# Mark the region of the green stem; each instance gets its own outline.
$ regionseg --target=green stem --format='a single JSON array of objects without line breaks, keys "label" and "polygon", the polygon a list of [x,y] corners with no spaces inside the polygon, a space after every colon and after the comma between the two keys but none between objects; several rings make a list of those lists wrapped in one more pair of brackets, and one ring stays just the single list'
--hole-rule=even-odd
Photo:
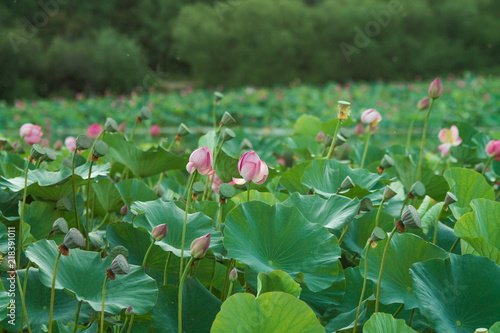
[{"label": "green stem", "polygon": [[433,240],[433,244],[436,245],[437,237],[437,232],[438,228],[439,218],[443,211],[445,207],[445,206],[444,202],[438,214],[435,222],[434,233]]},{"label": "green stem", "polygon": [[24,171],[25,173],[25,180],[23,198],[20,215],[19,226],[18,250],[17,258],[17,262],[18,267],[20,267],[21,261],[21,255],[23,239],[22,233],[23,225],[22,227],[24,210],[25,207],[27,194],[27,181],[30,161],[28,160],[27,166],[26,167]]},{"label": "green stem", "polygon": [[82,301],[79,301],[76,312],[75,316],[75,320],[74,324],[73,333],[76,333],[77,331],[77,329],[79,317]]},{"label": "green stem", "polygon": [[404,206],[405,207],[409,199],[410,198],[406,197],[402,207],[400,211],[399,217],[400,215],[401,217],[404,210]]},{"label": "green stem", "polygon": [[213,284],[215,277],[216,269],[216,265],[217,261],[214,257],[214,260],[213,271],[211,281],[209,287],[209,292],[212,292]]},{"label": "green stem", "polygon": [[103,333],[104,331],[104,318],[105,310],[104,312],[105,307],[105,303],[106,285],[108,280],[108,276],[106,276],[103,284],[102,295],[102,306],[100,322],[100,333]]},{"label": "green stem", "polygon": [[411,143],[412,134],[414,123],[415,122],[418,115],[418,112],[417,112],[412,119],[412,121],[411,121],[408,133],[406,146],[406,150],[409,154]]},{"label": "green stem", "polygon": [[171,257],[172,252],[169,252],[167,256],[167,258],[164,270],[164,280],[163,285],[166,285],[167,283],[167,275],[168,267]]},{"label": "green stem", "polygon": [[[24,280],[22,290],[20,287],[21,297],[21,304],[25,306],[25,300],[27,287],[27,283],[29,271],[31,264],[31,263],[29,260],[26,268]],[[23,324],[23,318],[24,312],[21,312],[21,318],[20,320],[21,324],[21,328]]]},{"label": "green stem", "polygon": [[213,116],[213,123],[214,133],[217,129],[216,122],[216,108],[217,102],[214,101],[212,114]]},{"label": "green stem", "polygon": [[357,311],[355,319],[355,321],[353,329],[353,333],[356,333],[357,328],[357,324],[360,311],[364,296],[365,291],[366,289],[368,262],[368,256],[371,246],[368,244],[365,256],[364,269],[364,278],[363,285],[361,293]]},{"label": "green stem", "polygon": [[80,232],[83,232],[80,222],[78,214],[76,196],[75,176],[75,162],[77,153],[77,149],[73,152],[72,165],[72,182],[73,198],[73,202],[75,214],[75,220],[77,224],[77,227]]},{"label": "green stem", "polygon": [[339,247],[342,243],[348,229],[350,224],[346,225],[343,229],[342,233],[338,241],[338,243]]},{"label": "green stem", "polygon": [[145,267],[147,259],[152,248],[155,243],[155,240],[153,240],[148,248],[143,260],[142,267]]},{"label": "green stem", "polygon": [[247,198],[247,202],[250,202],[250,195],[251,185],[251,181],[248,182]]},{"label": "green stem", "polygon": [[179,272],[180,278],[183,271],[184,256],[183,258],[184,251],[185,241],[188,212],[190,206],[192,191],[193,185],[195,181],[197,174],[197,170],[195,170],[191,175],[189,181],[188,180],[189,186],[187,200],[184,219],[182,237],[181,248],[180,265]]},{"label": "green stem", "polygon": [[173,146],[173,145],[175,142],[176,141],[175,138],[174,138],[169,145],[168,149],[166,149],[170,152]]},{"label": "green stem", "polygon": [[421,177],[421,171],[423,158],[424,148],[427,130],[430,114],[434,103],[434,99],[432,97],[430,104],[426,117],[424,125],[424,129],[422,135],[420,151],[419,160],[417,171],[417,177],[416,181],[420,181]]},{"label": "green stem", "polygon": [[137,119],[134,123],[134,124],[131,134],[129,141],[132,142],[133,140],[134,134],[136,129],[137,123]]},{"label": "green stem", "polygon": [[133,325],[134,317],[135,316],[133,312],[131,316],[131,322],[130,320],[129,326],[127,332],[128,333],[132,332],[131,331],[132,325]]},{"label": "green stem", "polygon": [[397,229],[398,228],[394,227],[389,236],[385,245],[380,268],[377,286],[376,298],[375,307],[375,313],[379,312],[378,311],[379,302],[380,296],[380,289],[382,276],[386,257],[388,248],[391,240],[393,236]]},{"label": "green stem", "polygon": [[87,239],[86,246],[87,252],[90,248],[90,244],[89,233],[90,233],[89,228],[89,210],[90,188],[91,176],[93,161],[90,162],[88,177],[87,186],[86,211],[86,233]]},{"label": "green stem", "polygon": [[230,259],[230,260],[226,269],[225,278],[223,288],[221,294],[221,301],[224,301],[224,297],[226,293],[226,290],[227,284],[229,280],[229,274],[231,270],[233,259]]},{"label": "green stem", "polygon": [[408,326],[411,327],[412,322],[414,314],[415,308],[413,308],[410,315]]},{"label": "green stem", "polygon": [[49,325],[48,332],[51,333],[52,331],[53,311],[55,295],[55,286],[57,270],[59,261],[62,252],[58,252],[55,262],[54,267],[52,283],[51,292],[49,321]]},{"label": "green stem", "polygon": [[92,231],[93,232],[97,230],[103,226],[107,220],[107,219],[109,216],[109,212],[106,212],[106,213],[103,219],[99,225],[95,227]]},{"label": "green stem", "polygon": [[378,227],[378,224],[381,211],[382,211],[383,205],[385,201],[385,199],[382,199],[381,203],[378,209],[375,221],[375,227]]},{"label": "green stem", "polygon": [[184,281],[190,266],[194,258],[192,257],[191,256],[186,267],[185,268],[184,272],[182,274],[179,285],[178,304],[178,333],[182,333],[182,297],[183,287]]},{"label": "green stem", "polygon": [[484,175],[491,162],[493,157],[489,157],[489,159],[487,161],[481,174],[481,175],[485,176]]},{"label": "green stem", "polygon": [[[100,140],[105,131],[106,130],[102,130],[100,134],[98,136],[94,141],[89,151],[90,152],[87,158],[86,162],[87,164],[90,160],[92,155],[93,149],[94,151],[95,143],[99,140]],[[75,151],[76,153],[76,148]]]},{"label": "green stem", "polygon": [[372,125],[370,124],[368,128],[367,134],[366,136],[365,147],[361,163],[360,168],[363,168],[364,166],[365,161],[369,145],[370,137],[371,137]]},{"label": "green stem", "polygon": [[123,325],[120,331],[118,332],[122,333],[124,330],[128,321],[128,317],[129,316],[125,317],[125,320]]},{"label": "green stem", "polygon": [[453,253],[453,252],[458,244],[459,244],[460,238],[459,236],[455,241],[450,249],[450,251],[448,252],[452,253]]},{"label": "green stem", "polygon": [[222,205],[219,201],[218,218],[217,216],[218,224],[218,231],[220,231],[221,227],[222,220],[223,214],[222,215],[224,205]]},{"label": "green stem", "polygon": [[432,170],[435,171],[439,165],[443,158],[443,156],[440,156],[440,157],[435,165]]},{"label": "green stem", "polygon": [[326,159],[330,159],[332,157],[335,145],[335,141],[341,125],[341,121],[342,120],[338,119],[334,134],[332,140],[332,144],[331,142],[330,148],[326,157]]},{"label": "green stem", "polygon": [[226,298],[226,300],[231,296],[233,288],[234,283],[235,282],[231,281],[230,282],[227,295]]},{"label": "green stem", "polygon": [[[21,326],[21,330],[22,332],[23,322],[23,315],[24,315],[29,333],[31,333],[31,329],[30,327],[29,320],[26,307],[24,300],[22,303],[21,322],[20,320]],[[24,299],[25,295],[26,287],[23,289],[21,289],[21,285],[20,280],[18,275],[16,274],[17,275],[16,278],[20,294],[22,300]],[[26,270],[25,272],[26,276],[28,274],[28,270]]]},{"label": "green stem", "polygon": [[161,172],[158,180],[156,194],[159,195],[161,186],[161,182],[163,177],[163,172]]},{"label": "green stem", "polygon": [[205,185],[203,193],[201,199],[202,197],[202,201],[204,201],[206,197],[206,193],[207,194],[210,181],[210,176],[207,176]]},{"label": "green stem", "polygon": [[402,304],[401,305],[394,314],[393,317],[394,318],[396,318],[399,314],[404,308],[404,303]]}]

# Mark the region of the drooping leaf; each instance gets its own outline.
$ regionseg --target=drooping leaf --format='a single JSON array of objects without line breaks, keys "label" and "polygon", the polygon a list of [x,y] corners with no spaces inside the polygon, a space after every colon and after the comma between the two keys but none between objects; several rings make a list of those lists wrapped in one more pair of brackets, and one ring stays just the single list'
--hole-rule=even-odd
[{"label": "drooping leaf", "polygon": [[292,279],[288,274],[280,270],[277,270],[267,274],[260,272],[257,279],[257,297],[267,292],[279,291],[290,294],[296,297],[300,296],[301,289],[299,284]]}]

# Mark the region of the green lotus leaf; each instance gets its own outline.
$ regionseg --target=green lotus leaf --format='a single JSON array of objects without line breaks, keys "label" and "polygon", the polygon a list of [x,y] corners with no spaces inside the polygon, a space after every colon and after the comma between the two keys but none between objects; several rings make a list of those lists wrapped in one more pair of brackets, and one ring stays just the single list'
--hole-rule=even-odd
[{"label": "green lotus leaf", "polygon": [[340,255],[340,251],[336,237],[330,234],[324,227],[308,221],[297,208],[284,206],[280,204],[272,206],[256,201],[241,204],[232,210],[226,219],[224,244],[230,257],[248,265],[254,272],[262,272],[267,274],[275,270],[283,270],[295,278],[299,273],[303,273],[305,282],[312,291],[318,291],[328,288],[335,281],[338,274],[337,262]]},{"label": "green lotus leaf", "polygon": [[27,161],[17,154],[10,153],[0,150],[0,176],[7,178],[12,178],[20,176],[23,174],[23,170],[27,167],[26,166]]},{"label": "green lotus leaf", "polygon": [[116,187],[120,193],[123,199],[129,207],[136,201],[150,201],[158,199],[158,195],[153,191],[144,183],[137,179],[131,179],[122,181],[116,184]]},{"label": "green lotus leaf", "polygon": [[422,227],[422,231],[426,234],[432,229],[434,228],[436,220],[441,209],[444,204],[444,202],[440,202],[433,206],[429,209],[423,214],[422,213],[421,215],[419,210],[419,214],[421,217]]},{"label": "green lotus leaf", "polygon": [[15,221],[19,221],[19,202],[22,202],[23,198],[23,192],[13,192],[7,189],[8,190],[0,190],[0,222],[5,223],[9,223]]},{"label": "green lotus leaf", "polygon": [[[384,304],[400,303],[404,303],[406,309],[418,308],[418,303],[413,290],[412,279],[409,273],[409,269],[414,263],[424,261],[435,258],[447,258],[448,252],[412,234],[404,234],[395,234],[392,238],[389,246],[387,252],[381,284],[380,302]],[[374,249],[370,249],[368,256],[368,273],[367,277],[376,284],[378,281],[379,273],[384,249],[387,239],[378,242],[378,245]],[[360,262],[360,273],[364,276],[364,262],[366,255],[365,253]]]},{"label": "green lotus leaf", "polygon": [[[332,160],[314,160],[305,170],[301,182],[306,186],[313,189],[317,193],[324,196],[330,196],[336,193],[342,182],[348,175],[355,184],[362,188],[366,189],[372,192],[383,187],[383,185],[380,181],[383,176],[369,172],[363,169],[351,169],[348,165]],[[342,195],[349,197],[350,190]]]},{"label": "green lotus leaf", "polygon": [[215,167],[217,176],[224,182],[227,183],[232,182],[232,177],[238,178],[242,178],[238,171],[238,160],[228,155],[222,150],[220,150],[217,156],[216,165]]},{"label": "green lotus leaf", "polygon": [[[260,201],[272,205],[280,202],[281,201],[272,194],[273,193],[266,192],[262,192],[255,190],[251,189],[250,194],[250,201]],[[247,202],[247,198],[248,194],[247,191],[245,191],[231,198],[231,201],[236,204],[241,204],[239,203]]]},{"label": "green lotus leaf", "polygon": [[258,283],[257,288],[257,297],[267,292],[279,291],[287,293],[296,297],[300,296],[301,289],[300,285],[296,282],[286,273],[282,271],[278,270],[267,274],[260,272],[257,279]]},{"label": "green lotus leaf", "polygon": [[[124,203],[121,194],[111,180],[107,179],[103,179],[91,184],[91,187],[96,196],[96,200],[102,207],[106,212],[114,212],[120,210]],[[124,185],[121,185],[123,189]]]},{"label": "green lotus leaf", "polygon": [[160,146],[158,148],[146,151],[141,150],[132,142],[126,141],[123,134],[114,134],[106,133],[103,137],[103,139],[110,147],[109,155],[116,161],[124,165],[132,171],[136,175],[140,177],[148,177],[168,170],[179,169],[184,169],[188,161],[186,158],[175,155],[164,148]]},{"label": "green lotus leaf", "polygon": [[310,165],[312,161],[305,161],[285,171],[281,176],[278,182],[290,192],[290,193],[297,192],[301,194],[307,194],[309,188],[301,183],[301,180],[304,174],[305,169]]},{"label": "green lotus leaf", "polygon": [[451,254],[445,259],[435,259],[414,264],[410,270],[413,280],[413,286],[421,311],[427,318],[432,327],[438,332],[454,332],[459,333],[474,332],[476,328],[492,326],[498,320],[500,311],[500,267],[490,259],[472,255],[459,255]]},{"label": "green lotus leaf", "polygon": [[471,202],[473,212],[464,214],[456,223],[454,230],[456,235],[462,238],[463,241],[467,242],[470,247],[467,247],[465,253],[476,254],[487,257],[491,259],[500,265],[500,229],[498,223],[498,219],[500,216],[500,202],[483,199],[476,199]]},{"label": "green lotus leaf", "polygon": [[363,328],[363,332],[368,333],[410,333],[417,332],[407,325],[403,319],[395,319],[392,315],[385,313],[380,313],[380,312],[372,315],[368,321],[365,324]]},{"label": "green lotus leaf", "polygon": [[9,293],[5,290],[2,282],[0,279],[0,321],[3,321],[7,316],[7,314],[9,310],[7,308],[10,303],[11,297],[9,297]]},{"label": "green lotus leaf", "polygon": [[324,226],[329,229],[340,229],[351,222],[356,215],[359,209],[359,199],[356,198],[352,199],[337,195],[332,196],[326,200],[316,195],[301,195],[297,193],[293,193],[287,200],[283,202],[283,206],[293,207],[297,207],[301,212],[310,222],[317,223]]},{"label": "green lotus leaf", "polygon": [[461,168],[452,168],[447,170],[444,174],[445,177],[450,186],[450,192],[454,194],[459,201],[449,206],[454,216],[458,220],[463,215],[471,211],[470,202],[474,199],[479,199],[481,198],[491,200],[495,200],[495,196],[493,188],[487,183],[483,176],[476,172],[477,171]]},{"label": "green lotus leaf", "polygon": [[[210,328],[216,317],[220,309],[222,303],[212,294],[194,277],[187,276],[185,282],[183,290],[183,300],[182,304],[183,312],[183,332],[210,332]],[[151,311],[151,325],[153,333],[178,332],[178,288],[172,285],[161,286],[157,303]]]},{"label": "green lotus leaf", "polygon": [[[145,202],[136,202],[132,205],[132,209],[138,212],[144,212],[144,214],[137,216],[134,220],[134,226],[144,227],[151,233],[154,227],[167,222],[168,230],[166,237],[155,243],[166,251],[170,251],[180,258],[181,253],[182,235],[185,211],[179,208],[172,202],[164,202],[160,200]],[[209,247],[220,253],[222,244],[221,232],[213,230],[213,220],[201,213],[197,212],[198,213],[188,214],[186,228],[186,233],[184,249],[184,257],[190,257],[190,245],[193,240],[209,233],[211,234],[211,243]]]},{"label": "green lotus leaf", "polygon": [[[101,258],[100,253],[84,251],[72,248],[69,256],[61,256],[56,277],[55,289],[64,289],[75,295],[76,299],[85,301],[96,311],[101,311],[102,305],[102,288],[106,274],[106,269],[110,268],[112,257]],[[143,267],[131,265],[131,274],[116,276],[116,280],[108,281],[106,288],[106,294],[105,311],[115,314],[132,304],[135,314],[143,314],[147,312],[154,306],[158,293],[155,281],[145,274]],[[41,282],[50,288],[52,284],[54,264],[58,251],[55,241],[40,240],[29,247],[26,251],[26,256],[39,267],[39,273]]]},{"label": "green lotus leaf", "polygon": [[500,333],[500,321],[498,322],[497,322],[489,329],[488,333]]},{"label": "green lotus leaf", "polygon": [[[64,196],[68,196],[72,191],[72,183],[71,181],[72,173],[71,169],[63,166],[60,171],[53,172],[42,169],[33,170],[28,172],[27,189],[28,193],[34,195],[54,201],[58,200]],[[8,188],[13,192],[18,192],[24,190],[25,179],[24,175],[15,178],[7,179],[2,177],[0,180],[0,188]],[[87,180],[90,164],[86,164],[75,168],[75,186],[77,187]],[[93,165],[90,178],[93,179],[99,176],[106,176],[109,172],[110,166],[109,163],[104,165]]]},{"label": "green lotus leaf", "polygon": [[[52,229],[52,225],[59,217],[63,217],[67,222],[69,227],[76,227],[75,215],[73,211],[66,211],[56,210],[54,202],[47,202],[35,201],[25,207],[27,207],[23,217],[24,222],[31,226],[31,232],[34,238],[38,240],[46,238],[49,233]],[[57,242],[63,239],[65,235],[52,235],[51,238]]]},{"label": "green lotus leaf", "polygon": [[251,294],[245,293],[239,293],[234,295],[229,298],[222,304],[221,309],[212,326],[211,332],[215,333],[238,332],[236,333],[253,332],[306,332],[311,333],[320,332],[324,333],[325,331],[317,319],[314,313],[306,304],[295,297],[289,294],[281,292],[268,292],[256,298]]}]

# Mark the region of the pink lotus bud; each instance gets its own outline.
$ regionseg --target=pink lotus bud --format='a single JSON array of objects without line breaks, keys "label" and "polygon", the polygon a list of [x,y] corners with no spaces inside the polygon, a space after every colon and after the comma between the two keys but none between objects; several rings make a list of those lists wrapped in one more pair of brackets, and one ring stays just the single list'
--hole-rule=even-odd
[{"label": "pink lotus bud", "polygon": [[459,136],[459,132],[457,127],[454,125],[449,129],[443,129],[439,132],[438,137],[442,144],[438,147],[440,151],[442,156],[449,154],[450,148],[453,146],[457,146],[461,144],[462,140]]},{"label": "pink lotus bud", "polygon": [[125,315],[127,316],[131,316],[133,313],[133,307],[130,305],[125,311]]},{"label": "pink lotus bud", "polygon": [[205,255],[210,245],[211,236],[212,235],[208,234],[207,235],[200,237],[192,241],[190,248],[191,250],[191,256],[196,259],[202,259]]},{"label": "pink lotus bud", "polygon": [[492,140],[486,145],[485,150],[486,154],[490,157],[497,161],[500,161],[500,140]]},{"label": "pink lotus bud", "polygon": [[67,136],[65,140],[65,145],[69,151],[74,152],[76,148],[76,138],[72,136]]},{"label": "pink lotus bud", "polygon": [[22,125],[20,129],[20,136],[30,145],[32,145],[36,143],[40,143],[42,140],[41,138],[43,134],[41,131],[41,127],[37,125],[34,125],[30,123],[25,123],[27,124]]},{"label": "pink lotus bud", "polygon": [[315,139],[318,143],[320,143],[324,141],[325,137],[325,135],[323,131],[320,131],[317,135]]},{"label": "pink lotus bud", "polygon": [[268,176],[269,172],[267,165],[264,161],[260,160],[259,156],[253,151],[249,151],[242,155],[238,163],[238,168],[239,172],[243,179],[233,178],[234,183],[240,185],[251,181],[257,184],[261,184],[265,182]]},{"label": "pink lotus bud", "polygon": [[168,228],[166,223],[162,224],[161,224],[155,227],[152,232],[152,237],[155,241],[159,241],[163,239],[166,236]]},{"label": "pink lotus bud", "polygon": [[203,175],[210,175],[216,172],[212,168],[212,152],[205,145],[196,150],[190,155],[189,162],[186,166],[188,173],[192,174],[197,169],[199,173]]},{"label": "pink lotus bud", "polygon": [[354,134],[358,136],[362,136],[364,133],[364,128],[363,124],[359,123],[355,126],[354,130]]},{"label": "pink lotus bud", "polygon": [[127,205],[125,205],[120,209],[120,213],[123,217],[124,216],[128,213],[128,209]]},{"label": "pink lotus bud", "polygon": [[96,139],[99,136],[103,129],[101,125],[97,124],[93,124],[89,126],[87,130],[87,136],[92,139]]},{"label": "pink lotus bud", "polygon": [[57,151],[60,151],[63,145],[63,142],[61,140],[57,140],[54,145],[54,149]]},{"label": "pink lotus bud", "polygon": [[230,271],[229,276],[229,280],[232,282],[236,281],[237,279],[238,274],[237,271],[236,267],[235,267]]},{"label": "pink lotus bud", "polygon": [[361,119],[362,123],[369,124],[371,124],[373,128],[374,127],[382,120],[382,118],[379,112],[374,109],[369,109],[365,111],[364,111],[361,117]]},{"label": "pink lotus bud", "polygon": [[160,127],[157,125],[155,124],[150,127],[149,132],[152,137],[157,137],[160,133]]},{"label": "pink lotus bud", "polygon": [[43,147],[49,147],[50,143],[48,139],[46,138],[42,139],[42,140],[40,144]]},{"label": "pink lotus bud", "polygon": [[439,98],[442,94],[443,90],[442,84],[440,78],[437,78],[433,81],[432,81],[429,87],[429,97],[435,99]]},{"label": "pink lotus bud", "polygon": [[120,132],[124,133],[126,129],[126,124],[127,123],[123,122],[118,126],[119,133]]},{"label": "pink lotus bud", "polygon": [[423,97],[417,104],[417,109],[421,111],[426,110],[429,108],[430,101],[430,97]]}]

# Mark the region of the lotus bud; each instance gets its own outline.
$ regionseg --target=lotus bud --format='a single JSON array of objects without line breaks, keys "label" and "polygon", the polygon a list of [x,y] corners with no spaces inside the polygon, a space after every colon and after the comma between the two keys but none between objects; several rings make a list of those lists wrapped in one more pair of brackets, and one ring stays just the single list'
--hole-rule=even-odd
[{"label": "lotus bud", "polygon": [[398,194],[392,189],[388,186],[386,186],[384,190],[383,197],[384,201],[390,200],[392,198]]},{"label": "lotus bud", "polygon": [[118,127],[119,132],[124,133],[126,129],[127,124],[124,122],[122,122]]},{"label": "lotus bud", "polygon": [[337,117],[340,120],[347,120],[349,115],[351,111],[350,105],[352,104],[350,102],[342,101],[338,101],[338,109],[339,111]]},{"label": "lotus bud", "polygon": [[359,123],[355,126],[354,133],[356,136],[363,136],[364,134],[364,127],[362,123]]},{"label": "lotus bud", "polygon": [[223,94],[219,92],[215,92],[214,95],[214,104],[218,104],[224,97],[224,95]]},{"label": "lotus bud", "polygon": [[430,97],[423,97],[417,104],[417,108],[419,111],[423,111],[428,109],[429,107],[430,101]]},{"label": "lotus bud", "polygon": [[54,149],[57,151],[60,151],[62,149],[63,145],[63,144],[62,140],[57,140],[54,145]]},{"label": "lotus bud", "polygon": [[335,144],[336,147],[339,147],[343,145],[347,140],[347,138],[346,138],[340,134],[337,134],[337,137],[334,144]]},{"label": "lotus bud", "polygon": [[204,184],[201,182],[195,182],[193,185],[193,199],[196,199],[198,195],[204,193],[205,189],[205,184]]},{"label": "lotus bud", "polygon": [[131,305],[126,309],[125,314],[127,316],[131,316],[133,313],[133,308]]},{"label": "lotus bud", "polygon": [[245,150],[252,149],[253,147],[253,146],[249,140],[245,138],[244,138],[241,144],[240,145],[240,150]]},{"label": "lotus bud", "polygon": [[45,149],[39,144],[33,144],[31,148],[29,160],[34,162],[40,160],[46,153]]},{"label": "lotus bud", "polygon": [[238,275],[236,267],[235,267],[230,271],[229,276],[230,283],[231,282],[235,282],[237,279]]},{"label": "lotus bud", "polygon": [[224,142],[232,140],[237,135],[231,129],[227,128],[223,130],[223,140]]},{"label": "lotus bud", "polygon": [[349,189],[354,187],[355,185],[351,178],[348,175],[342,182],[340,187],[336,190],[339,192],[342,190],[344,190]]},{"label": "lotus bud", "polygon": [[221,126],[228,126],[236,123],[235,119],[226,111],[223,115],[219,124]]},{"label": "lotus bud", "polygon": [[65,234],[67,233],[69,229],[67,221],[64,218],[60,217],[62,218],[58,218],[53,224],[52,228],[52,232],[58,234]]},{"label": "lotus bud", "polygon": [[76,228],[71,228],[66,234],[65,238],[64,239],[63,244],[59,245],[58,248],[61,254],[65,256],[69,256],[69,250],[71,249],[85,246],[85,239],[78,229],[74,229]]},{"label": "lotus bud", "polygon": [[151,110],[147,107],[142,107],[140,111],[138,116],[137,116],[136,120],[138,123],[142,123],[145,120],[147,120],[151,118],[152,116]]},{"label": "lotus bud", "polygon": [[419,215],[418,212],[414,206],[410,205],[406,207],[405,208],[401,217],[401,220],[405,227],[416,229],[421,228],[421,220]]},{"label": "lotus bud", "polygon": [[333,137],[329,134],[328,133],[325,139],[325,146],[328,147],[332,144],[333,140]]},{"label": "lotus bud", "polygon": [[70,211],[72,207],[71,203],[67,197],[61,197],[56,203],[56,208],[60,210],[65,210]]},{"label": "lotus bud", "polygon": [[109,252],[109,256],[113,258],[113,259],[117,257],[119,255],[123,255],[127,260],[129,257],[129,252],[127,248],[121,245],[119,245],[115,247]]},{"label": "lotus bud", "polygon": [[449,192],[447,192],[444,202],[445,206],[449,206],[454,203],[457,202],[458,199],[457,198],[453,193]]},{"label": "lotus bud", "polygon": [[125,205],[120,209],[120,213],[123,217],[124,216],[128,213],[128,207],[129,206]]},{"label": "lotus bud", "polygon": [[432,81],[429,87],[429,97],[435,99],[439,98],[442,94],[443,90],[443,87],[440,78],[437,78],[433,81]]},{"label": "lotus bud", "polygon": [[393,167],[395,163],[393,159],[388,155],[387,154],[383,156],[380,166],[377,167],[379,174],[382,174],[385,170],[386,169]]},{"label": "lotus bud", "polygon": [[486,146],[485,149],[487,156],[495,160],[496,161],[500,161],[500,140],[490,140]]},{"label": "lotus bud", "polygon": [[372,201],[368,198],[365,198],[361,200],[360,205],[359,211],[362,212],[368,212],[372,210],[373,209],[373,205]]},{"label": "lotus bud", "polygon": [[168,230],[167,225],[166,223],[162,224],[161,224],[155,227],[152,232],[152,236],[153,240],[157,242],[162,240],[166,235]]},{"label": "lotus bud", "polygon": [[317,141],[315,142],[322,143],[325,139],[325,135],[323,131],[319,131],[315,139]]},{"label": "lotus bud", "polygon": [[115,275],[125,275],[130,273],[130,268],[126,258],[121,254],[118,254],[113,260],[111,264],[111,268],[107,270],[107,275],[110,280],[114,280],[115,279]]},{"label": "lotus bud", "polygon": [[418,181],[419,182],[414,183],[411,188],[409,193],[408,194],[408,198],[412,199],[416,197],[422,197],[425,195],[426,191],[424,184]]},{"label": "lotus bud", "polygon": [[235,191],[233,186],[229,184],[225,183],[220,185],[219,190],[220,199],[223,200],[224,200],[224,202],[220,202],[224,204],[226,199],[230,199],[231,198],[235,195]]},{"label": "lotus bud", "polygon": [[149,133],[152,137],[156,137],[160,135],[161,131],[160,127],[156,124],[153,124],[149,129]]},{"label": "lotus bud", "polygon": [[79,135],[76,140],[76,149],[79,150],[86,150],[90,148],[92,144],[92,142],[90,138],[85,134],[81,134],[83,135]]},{"label": "lotus bud", "polygon": [[211,236],[212,235],[208,234],[207,235],[200,237],[192,241],[190,248],[191,250],[191,256],[195,259],[202,259],[205,255],[208,250],[210,243]]},{"label": "lotus bud", "polygon": [[40,158],[40,161],[45,161],[49,162],[54,161],[58,158],[57,157],[55,153],[52,149],[48,147],[45,147],[43,148],[46,154]]},{"label": "lotus bud", "polygon": [[91,157],[92,161],[97,162],[99,158],[105,156],[109,151],[109,146],[103,141],[99,140],[95,142],[95,145]]},{"label": "lotus bud", "polygon": [[106,120],[104,127],[107,132],[112,133],[118,132],[119,128],[118,129],[118,125],[114,119],[108,117]]}]

